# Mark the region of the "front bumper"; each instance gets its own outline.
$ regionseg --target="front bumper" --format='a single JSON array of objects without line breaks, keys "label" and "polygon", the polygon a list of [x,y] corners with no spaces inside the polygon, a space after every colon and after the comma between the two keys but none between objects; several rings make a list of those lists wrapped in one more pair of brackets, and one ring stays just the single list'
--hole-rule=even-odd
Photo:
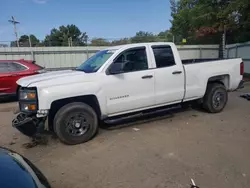
[{"label": "front bumper", "polygon": [[38,134],[43,132],[45,127],[45,125],[46,117],[41,118],[37,118],[36,115],[37,114],[29,114],[20,112],[16,117],[17,118],[14,118],[12,122],[12,126],[19,130],[22,133],[27,136],[32,137],[36,136]]}]

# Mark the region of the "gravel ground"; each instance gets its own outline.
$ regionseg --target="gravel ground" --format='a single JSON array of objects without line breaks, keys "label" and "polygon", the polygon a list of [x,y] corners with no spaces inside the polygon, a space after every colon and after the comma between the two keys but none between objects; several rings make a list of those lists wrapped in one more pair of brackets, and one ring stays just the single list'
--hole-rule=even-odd
[{"label": "gravel ground", "polygon": [[229,100],[228,104],[223,112],[219,114],[210,114],[203,112],[190,109],[182,112],[176,113],[173,117],[142,123],[135,123],[129,126],[117,129],[109,130],[102,129],[96,138],[87,143],[74,146],[69,146],[62,144],[56,139],[50,139],[48,144],[43,146],[40,145],[29,149],[24,148],[23,144],[31,141],[11,127],[11,121],[14,116],[12,111],[16,108],[16,103],[4,103],[0,104],[0,145],[16,150],[28,158],[43,171],[54,188],[78,188],[82,187],[95,188],[137,188],[141,187],[146,188],[150,188],[154,187],[159,188],[167,187],[186,188],[190,187],[190,178],[194,179],[197,185],[203,188],[207,187],[230,188],[238,187],[243,188],[250,188],[250,102],[238,96],[244,92],[250,92],[250,83],[245,89],[235,92],[229,94]]}]

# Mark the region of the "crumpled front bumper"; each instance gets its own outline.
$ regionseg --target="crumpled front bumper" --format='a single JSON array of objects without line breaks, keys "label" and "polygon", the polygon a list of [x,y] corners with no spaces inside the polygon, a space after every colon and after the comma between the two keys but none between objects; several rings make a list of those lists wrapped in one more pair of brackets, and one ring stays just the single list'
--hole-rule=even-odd
[{"label": "crumpled front bumper", "polygon": [[45,124],[46,118],[37,118],[35,114],[30,114],[19,112],[21,113],[17,114],[16,118],[14,118],[12,122],[12,126],[19,130],[19,131],[25,135],[30,137],[34,137],[35,135],[44,131]]}]

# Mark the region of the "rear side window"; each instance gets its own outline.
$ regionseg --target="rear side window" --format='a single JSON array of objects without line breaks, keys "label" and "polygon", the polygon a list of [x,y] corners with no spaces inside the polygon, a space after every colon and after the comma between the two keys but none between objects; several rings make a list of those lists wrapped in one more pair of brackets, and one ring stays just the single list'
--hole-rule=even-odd
[{"label": "rear side window", "polygon": [[154,54],[157,68],[167,67],[175,65],[174,55],[173,54],[172,50],[170,46],[154,46],[152,47]]},{"label": "rear side window", "polygon": [[20,64],[16,63],[9,63],[9,72],[17,72],[22,71],[28,69],[26,67]]},{"label": "rear side window", "polygon": [[8,67],[8,63],[6,63],[0,62],[0,73],[8,73],[9,72]]}]

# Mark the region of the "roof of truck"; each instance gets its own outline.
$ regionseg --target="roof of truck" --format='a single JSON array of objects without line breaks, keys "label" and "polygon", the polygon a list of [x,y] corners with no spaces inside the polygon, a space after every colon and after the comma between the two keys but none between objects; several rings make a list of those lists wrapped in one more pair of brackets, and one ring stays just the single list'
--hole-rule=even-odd
[{"label": "roof of truck", "polygon": [[171,45],[174,43],[170,42],[150,42],[148,43],[138,43],[128,44],[116,46],[113,46],[106,49],[109,50],[118,50],[122,48],[138,47],[140,46],[149,45],[170,45],[171,43]]}]

